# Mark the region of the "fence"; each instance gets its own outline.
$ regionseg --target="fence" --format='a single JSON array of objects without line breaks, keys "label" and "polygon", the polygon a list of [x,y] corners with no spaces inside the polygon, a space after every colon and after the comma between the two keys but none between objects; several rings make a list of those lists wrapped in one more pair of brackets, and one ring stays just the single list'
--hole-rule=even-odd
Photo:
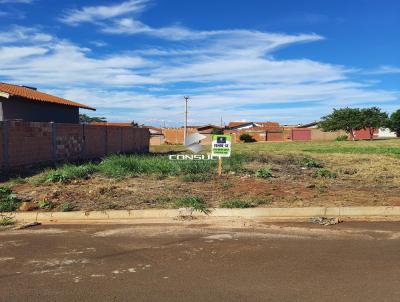
[{"label": "fence", "polygon": [[92,159],[115,153],[144,153],[149,151],[149,146],[150,134],[148,129],[141,128],[99,125],[62,124],[12,121],[0,122],[0,166],[3,171],[17,167],[27,166],[40,163],[60,161],[72,161],[80,159]]}]

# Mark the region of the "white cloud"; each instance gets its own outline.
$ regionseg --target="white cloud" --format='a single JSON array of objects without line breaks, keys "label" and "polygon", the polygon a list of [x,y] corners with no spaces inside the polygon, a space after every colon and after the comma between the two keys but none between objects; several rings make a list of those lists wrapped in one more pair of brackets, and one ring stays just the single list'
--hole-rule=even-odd
[{"label": "white cloud", "polygon": [[11,4],[28,4],[32,3],[37,0],[0,0],[0,4],[10,3]]},{"label": "white cloud", "polygon": [[131,13],[139,13],[145,8],[145,4],[148,3],[148,0],[130,0],[118,4],[106,6],[87,6],[80,9],[74,9],[66,11],[60,20],[65,23],[71,25],[77,25],[81,23],[96,23],[97,21],[101,21],[125,15]]},{"label": "white cloud", "polygon": [[104,47],[108,45],[106,42],[100,40],[96,40],[94,41],[90,41],[90,44],[94,45],[98,47]]},{"label": "white cloud", "polygon": [[138,49],[127,52],[113,52],[100,56],[90,49],[53,36],[34,28],[15,27],[10,30],[0,31],[0,80],[21,84],[31,85],[98,108],[98,113],[116,121],[136,121],[157,124],[164,119],[169,126],[181,124],[183,111],[182,95],[189,94],[192,98],[189,105],[191,123],[202,123],[217,122],[222,114],[225,120],[275,120],[285,123],[296,123],[314,120],[327,113],[334,107],[349,106],[362,106],[369,102],[379,105],[383,108],[391,108],[391,103],[399,98],[399,91],[380,90],[373,87],[374,83],[359,82],[351,79],[353,70],[346,67],[305,59],[276,59],[273,54],[281,47],[290,46],[299,43],[319,41],[323,38],[315,34],[288,34],[243,30],[202,31],[186,30],[201,37],[194,39],[189,36],[161,47]]},{"label": "white cloud", "polygon": [[31,44],[38,43],[49,42],[54,38],[50,35],[42,32],[34,28],[31,28],[19,26],[15,26],[10,29],[1,31],[0,32],[0,44],[15,44],[13,43],[22,44]]},{"label": "white cloud", "polygon": [[381,74],[400,74],[400,67],[397,67],[389,65],[383,65],[378,68],[374,70],[368,71],[365,73],[370,74],[374,74],[376,75]]}]

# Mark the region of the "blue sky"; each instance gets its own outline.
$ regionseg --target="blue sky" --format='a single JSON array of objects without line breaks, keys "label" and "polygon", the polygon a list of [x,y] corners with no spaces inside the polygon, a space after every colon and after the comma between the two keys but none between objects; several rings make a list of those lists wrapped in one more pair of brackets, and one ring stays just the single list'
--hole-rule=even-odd
[{"label": "blue sky", "polygon": [[0,81],[35,86],[42,90],[96,107],[99,111],[85,114],[107,116],[109,121],[136,121],[157,126],[164,122],[167,126],[182,125],[183,95],[190,95],[190,123],[219,123],[220,117],[226,122],[235,120],[276,121],[286,124],[312,121],[336,108],[345,106],[360,107],[376,105],[389,112],[400,108],[400,1],[394,0],[313,1],[221,0],[216,1],[152,0],[79,1],[63,0],[0,0]]}]

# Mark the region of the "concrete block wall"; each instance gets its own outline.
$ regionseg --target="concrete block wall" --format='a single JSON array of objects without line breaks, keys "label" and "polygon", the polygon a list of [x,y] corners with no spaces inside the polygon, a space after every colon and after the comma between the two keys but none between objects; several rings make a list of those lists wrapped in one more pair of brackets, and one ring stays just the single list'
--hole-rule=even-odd
[{"label": "concrete block wall", "polygon": [[0,123],[0,166],[2,171],[6,171],[9,169],[27,166],[40,163],[60,161],[74,161],[80,159],[90,159],[99,158],[108,154],[119,153],[145,153],[149,151],[150,134],[148,129],[142,128],[99,125],[62,124],[48,123],[40,123],[13,121]]},{"label": "concrete block wall", "polygon": [[55,160],[61,160],[65,159],[72,160],[77,160],[83,157],[84,147],[85,147],[84,140],[84,136],[83,129],[82,125],[76,124],[53,124],[53,140],[55,140],[55,147],[54,152]]}]

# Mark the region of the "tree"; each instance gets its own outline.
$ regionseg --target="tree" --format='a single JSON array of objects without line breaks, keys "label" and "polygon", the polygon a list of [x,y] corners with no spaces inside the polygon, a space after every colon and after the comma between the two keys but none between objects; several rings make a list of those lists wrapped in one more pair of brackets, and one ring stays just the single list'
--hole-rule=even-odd
[{"label": "tree", "polygon": [[137,128],[138,126],[139,128],[139,124],[137,122],[133,121],[131,123],[132,126]]},{"label": "tree", "polygon": [[212,134],[217,135],[222,135],[224,134],[224,130],[219,128],[213,128],[211,132]]},{"label": "tree", "polygon": [[395,132],[396,132],[397,137],[400,137],[400,109],[391,114],[389,124],[388,122],[389,129]]},{"label": "tree", "polygon": [[388,125],[388,117],[387,113],[381,111],[381,109],[377,107],[373,107],[369,108],[361,109],[361,118],[363,129],[368,130],[369,132],[370,140],[373,140],[373,135],[375,130]]},{"label": "tree", "polygon": [[87,124],[93,122],[107,122],[106,118],[104,117],[91,117],[85,114],[79,114],[79,117],[80,123]]},{"label": "tree", "polygon": [[362,116],[360,108],[350,108],[346,107],[341,109],[333,109],[332,113],[328,115],[323,117],[318,126],[324,131],[334,131],[343,130],[350,134],[353,140],[355,140],[354,131],[357,130],[363,129]]},{"label": "tree", "polygon": [[244,142],[247,143],[256,142],[256,141],[251,135],[247,133],[242,133],[244,134],[241,134],[239,139]]}]

